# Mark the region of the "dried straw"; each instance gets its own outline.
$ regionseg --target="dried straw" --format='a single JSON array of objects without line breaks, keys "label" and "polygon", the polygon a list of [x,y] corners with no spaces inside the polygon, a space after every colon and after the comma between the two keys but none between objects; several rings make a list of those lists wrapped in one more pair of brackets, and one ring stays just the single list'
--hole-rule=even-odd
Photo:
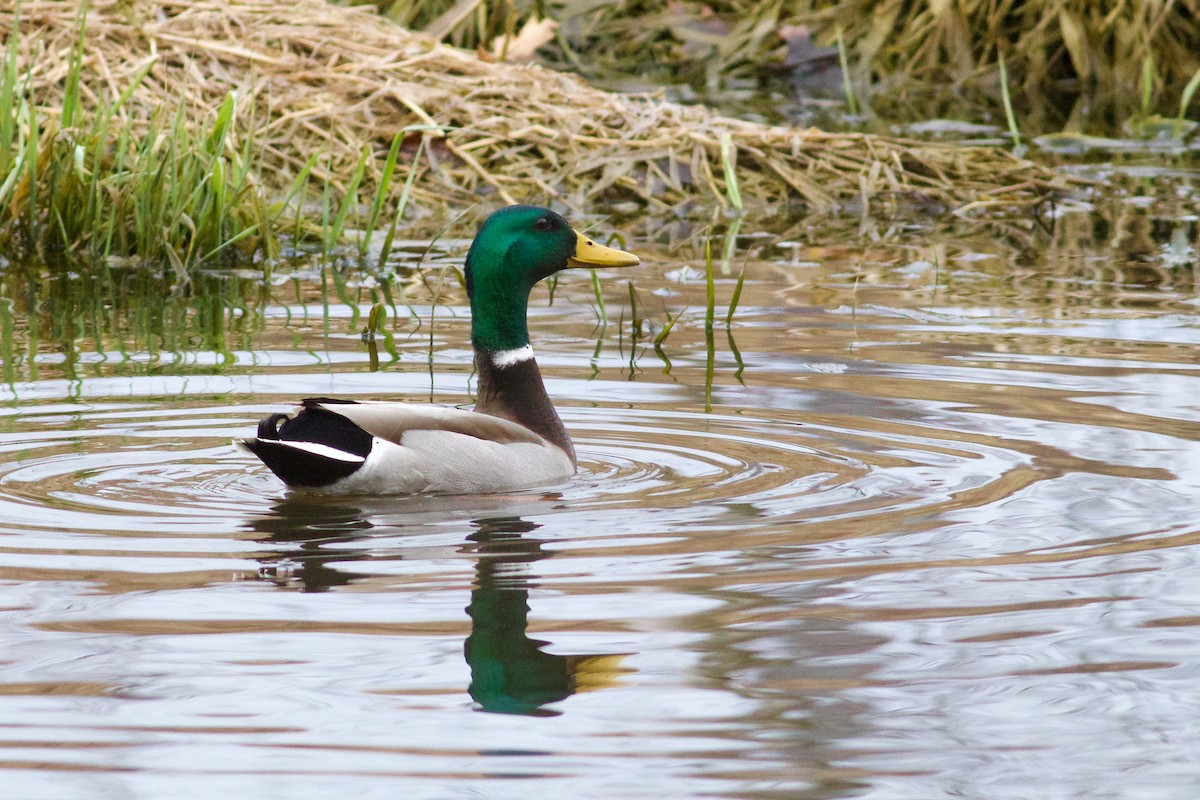
[{"label": "dried straw", "polygon": [[[149,58],[154,66],[120,112],[123,124],[137,131],[154,115],[181,110],[198,125],[209,125],[220,101],[230,90],[240,93],[238,132],[251,135],[263,161],[262,180],[282,188],[314,152],[327,154],[313,174],[342,188],[369,146],[378,157],[368,160],[367,190],[395,133],[408,129],[400,172],[417,168],[411,203],[434,208],[470,203],[485,195],[507,202],[554,199],[579,209],[598,201],[633,200],[657,210],[701,200],[726,202],[740,194],[750,214],[772,212],[797,198],[812,210],[831,210],[848,203],[886,213],[909,201],[919,208],[1006,207],[1035,202],[1066,179],[1002,150],[762,125],[719,116],[707,109],[598,91],[571,76],[536,67],[493,63],[405,30],[365,9],[334,6],[319,0],[247,0],[196,2],[177,0],[99,0],[91,5],[86,25],[84,106],[117,96]],[[29,71],[30,95],[46,116],[61,107],[63,80],[78,32],[75,3],[28,0],[20,4],[20,69]],[[15,13],[0,10],[0,32],[11,32]],[[736,157],[736,186],[731,188],[725,168]],[[414,154],[423,138],[422,158],[413,168]]]},{"label": "dried straw", "polygon": [[1107,95],[1128,93],[1149,61],[1158,88],[1176,94],[1200,66],[1200,0],[1139,0],[1132,2],[1085,0],[822,0],[715,0],[663,3],[659,0],[559,0],[552,5],[496,0],[373,0],[388,16],[411,28],[438,33],[459,46],[486,46],[501,35],[548,11],[560,27],[559,48],[544,48],[543,58],[572,60],[571,48],[587,52],[586,71],[622,74],[649,63],[695,83],[716,69],[723,75],[767,77],[780,69],[781,35],[787,27],[804,26],[821,44],[833,45],[840,29],[851,62],[870,73],[872,81],[910,91],[953,82],[957,87],[993,85],[1002,52],[1015,85],[1053,90],[1062,80],[1077,80]]},{"label": "dried straw", "polygon": [[792,6],[793,22],[811,25],[831,39],[831,28],[841,24],[858,57],[870,66],[878,77],[963,82],[994,79],[1002,52],[1019,84],[1045,86],[1068,78],[1114,93],[1132,94],[1144,65],[1149,61],[1160,84],[1179,89],[1200,66],[1200,0],[1101,2],[1094,0],[1034,0],[1030,2],[963,0],[914,3],[903,0],[801,0]]}]

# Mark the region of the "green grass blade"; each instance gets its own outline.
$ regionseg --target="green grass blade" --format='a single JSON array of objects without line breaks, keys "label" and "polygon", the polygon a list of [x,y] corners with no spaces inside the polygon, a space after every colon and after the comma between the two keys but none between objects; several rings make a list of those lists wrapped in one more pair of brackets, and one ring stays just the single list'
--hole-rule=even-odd
[{"label": "green grass blade", "polygon": [[1143,61],[1142,67],[1140,84],[1141,94],[1141,112],[1143,117],[1149,115],[1153,98],[1154,79],[1153,68],[1153,55],[1147,54]]},{"label": "green grass blade", "polygon": [[332,224],[332,228],[328,230],[328,238],[327,251],[332,249],[333,245],[340,241],[346,220],[351,209],[357,205],[357,191],[365,172],[366,163],[371,153],[369,145],[364,147],[353,176],[343,195],[342,200]]},{"label": "green grass blade", "polygon": [[390,257],[396,231],[403,218],[417,171],[418,164],[424,151],[425,140],[422,136],[410,165],[408,174],[391,224],[386,235],[381,251],[379,263],[385,265]]},{"label": "green grass blade", "polygon": [[1021,147],[1022,143],[1013,108],[1009,87],[1008,73],[1003,53],[998,53],[998,61],[1000,76],[1000,84],[1002,99],[1009,131],[1014,147]]},{"label": "green grass blade", "polygon": [[673,316],[666,312],[668,322],[662,329],[656,337],[654,343],[656,348],[661,346],[669,336],[676,324],[683,314],[687,311],[687,306]]},{"label": "green grass blade", "polygon": [[23,150],[18,152],[12,167],[9,171],[0,187],[0,210],[6,207],[10,197],[17,182],[22,176],[22,169],[26,152]]},{"label": "green grass blade", "polygon": [[592,286],[597,305],[597,313],[602,325],[607,327],[608,319],[598,274],[592,270],[591,275]]},{"label": "green grass blade", "polygon": [[836,28],[836,42],[843,82],[843,89],[849,113],[855,116],[859,115],[859,107],[850,73],[847,51],[843,36],[842,28],[839,24]]},{"label": "green grass blade", "polygon": [[1181,96],[1178,119],[1182,121],[1185,117],[1192,100],[1198,89],[1200,89],[1200,69],[1198,69],[1189,80],[1184,89]]},{"label": "green grass blade", "polygon": [[17,78],[18,36],[20,22],[19,4],[14,11],[13,29],[10,31],[4,67],[3,79],[0,83],[0,174],[7,173],[10,169],[17,170],[13,163],[17,157],[16,124],[15,114],[20,110],[14,105]]},{"label": "green grass blade", "polygon": [[706,354],[705,383],[705,413],[711,413],[712,409],[712,392],[714,383],[715,371],[715,349],[714,332],[712,326],[707,326],[705,332]]},{"label": "green grass blade", "polygon": [[40,155],[39,151],[41,134],[38,112],[36,106],[22,102],[22,106],[28,113],[27,155],[25,159],[26,173],[25,178],[28,183],[25,201],[27,232],[30,237],[36,240],[38,227],[37,221],[38,211],[38,191],[37,168]]},{"label": "green grass blade", "polygon": [[632,340],[635,344],[641,337],[643,320],[639,315],[638,310],[637,295],[632,281],[628,281],[627,284],[629,296],[631,312],[631,320]]},{"label": "green grass blade", "polygon": [[745,272],[745,267],[743,266],[732,295],[725,320],[725,325],[727,329],[731,326],[742,292],[744,286]]},{"label": "green grass blade", "polygon": [[261,230],[257,223],[249,226],[204,254],[200,260],[201,263],[212,259],[222,251],[253,235],[257,234]]},{"label": "green grass blade", "polygon": [[271,207],[273,212],[270,216],[270,221],[273,226],[288,208],[293,199],[301,193],[319,157],[319,153],[310,156],[292,182],[288,192],[281,201]]},{"label": "green grass blade", "polygon": [[[320,199],[320,223],[322,254],[322,263],[328,263],[331,252],[331,239],[330,235],[331,227],[332,188],[328,171],[322,177],[323,184]],[[297,227],[299,227],[300,218],[298,209],[297,216]],[[330,160],[327,154],[327,168]]]},{"label": "green grass blade", "polygon": [[664,364],[663,374],[670,375],[673,365],[670,359],[664,350],[663,345],[681,316],[686,312],[687,308],[685,308],[673,316],[664,309],[664,313],[667,318],[667,323],[655,338],[653,342],[653,348],[656,354]]},{"label": "green grass blade", "polygon": [[705,328],[711,332],[714,322],[715,314],[715,290],[713,260],[712,255],[711,236],[705,239],[706,296]]},{"label": "green grass blade", "polygon": [[86,29],[86,25],[89,3],[85,0],[80,3],[77,13],[78,34],[75,46],[72,52],[64,90],[64,97],[62,103],[61,126],[64,130],[70,128],[74,125],[74,118],[79,106],[79,89],[81,80],[83,53]]},{"label": "green grass blade", "polygon": [[364,234],[361,240],[360,249],[360,255],[366,255],[379,216],[389,191],[404,133],[400,131],[393,138],[377,188],[374,200],[366,222]]},{"label": "green grass blade", "polygon": [[745,364],[739,348],[737,346],[731,329],[727,328],[727,342],[737,365],[737,368],[734,373],[734,377],[741,385],[746,386],[743,377],[745,369]]},{"label": "green grass blade", "polygon": [[722,131],[719,135],[720,150],[728,199],[732,206],[740,212],[743,208],[743,203],[739,188],[736,167],[736,151],[730,134]]},{"label": "green grass blade", "polygon": [[213,157],[221,155],[228,132],[231,127],[233,118],[236,108],[238,95],[236,91],[230,91],[223,100],[218,112],[212,128],[205,140],[205,150]]},{"label": "green grass blade", "polygon": [[207,241],[220,241],[225,225],[226,191],[226,159],[219,156],[213,160],[210,176],[210,180],[212,196],[209,205],[209,217],[206,224],[201,227],[207,234],[200,244],[203,248]]},{"label": "green grass blade", "polygon": [[149,72],[157,62],[158,56],[154,55],[147,58],[130,79],[128,84],[122,91],[115,102],[104,107],[101,113],[97,115],[97,120],[93,130],[98,133],[107,128],[111,119],[128,101],[144,81]]}]

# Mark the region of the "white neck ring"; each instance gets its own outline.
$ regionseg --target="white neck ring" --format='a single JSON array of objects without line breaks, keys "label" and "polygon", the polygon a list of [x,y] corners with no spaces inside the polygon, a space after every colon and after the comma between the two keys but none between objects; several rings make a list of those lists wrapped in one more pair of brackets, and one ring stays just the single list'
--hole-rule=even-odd
[{"label": "white neck ring", "polygon": [[491,355],[493,366],[503,369],[530,360],[534,358],[534,353],[532,347],[528,344],[522,347],[508,350],[493,352]]}]

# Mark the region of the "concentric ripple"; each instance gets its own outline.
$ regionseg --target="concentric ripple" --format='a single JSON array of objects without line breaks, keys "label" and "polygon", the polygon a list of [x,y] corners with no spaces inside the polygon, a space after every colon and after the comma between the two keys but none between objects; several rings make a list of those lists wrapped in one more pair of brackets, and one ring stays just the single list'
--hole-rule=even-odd
[{"label": "concentric ripple", "polygon": [[97,411],[81,407],[70,413],[45,414],[43,409],[8,417],[9,424],[23,433],[0,436],[6,457],[0,460],[0,518],[6,531],[35,529],[82,533],[220,534],[229,532],[230,520],[255,507],[268,508],[274,480],[251,465],[229,445],[230,438],[243,432],[249,421],[230,408],[151,408],[143,403],[118,412],[109,405]]},{"label": "concentric ripple", "polygon": [[[861,519],[886,512],[893,527],[908,512],[989,502],[999,481],[1009,493],[1035,477],[1023,473],[1028,456],[993,444],[947,439],[915,426],[868,431],[857,418],[844,425],[807,420],[802,414],[753,411],[706,413],[700,409],[563,408],[564,418],[575,439],[580,460],[580,475],[563,485],[517,494],[529,498],[552,493],[572,512],[615,510],[622,514],[672,514],[691,521],[730,512],[765,522]],[[274,405],[168,408],[144,402],[122,406],[37,410],[8,417],[23,433],[3,435],[4,458],[0,463],[0,514],[6,531],[49,530],[78,533],[220,535],[266,513],[285,495],[283,487],[257,460],[234,449],[229,439],[245,434]],[[389,498],[384,505],[393,519],[419,507],[409,498]],[[458,498],[438,504],[466,512],[478,498]]]},{"label": "concentric ripple", "polygon": [[761,409],[734,414],[677,411],[577,409],[567,411],[568,425],[575,431],[582,473],[568,494],[573,501],[601,506],[623,503],[657,507],[705,506],[717,509],[736,509],[744,515],[777,522],[787,520],[821,521],[885,513],[893,526],[907,513],[945,506],[956,507],[995,500],[994,485],[1003,480],[1007,493],[1036,478],[1025,471],[1029,456],[996,444],[944,439],[932,430],[891,425],[887,431],[864,429],[865,419],[849,420],[846,426],[808,421],[798,413],[767,416]]}]

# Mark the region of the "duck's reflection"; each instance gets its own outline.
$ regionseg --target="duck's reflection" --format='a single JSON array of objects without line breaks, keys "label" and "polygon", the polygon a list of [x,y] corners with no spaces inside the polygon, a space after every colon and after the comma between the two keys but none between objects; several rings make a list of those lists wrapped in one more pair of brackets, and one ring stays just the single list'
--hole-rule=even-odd
[{"label": "duck's reflection", "polygon": [[561,713],[545,707],[578,692],[613,685],[621,675],[623,654],[552,655],[542,649],[550,643],[527,636],[530,588],[529,565],[552,555],[542,549],[538,541],[525,537],[539,526],[517,517],[476,520],[477,531],[468,537],[477,556],[475,585],[467,611],[472,621],[471,633],[465,643],[464,652],[471,671],[470,695],[484,711],[513,714],[546,715]]},{"label": "duck's reflection", "polygon": [[[471,519],[469,524],[474,528],[458,551],[475,558],[475,581],[467,611],[472,628],[464,644],[464,654],[472,676],[467,690],[481,711],[551,717],[562,711],[546,707],[579,692],[615,685],[625,670],[620,664],[627,654],[587,654],[555,655],[543,650],[550,643],[527,636],[529,622],[530,564],[553,556],[537,539],[526,536],[540,526],[515,514]],[[294,546],[266,561],[259,573],[263,578],[300,587],[307,592],[320,592],[371,576],[361,565],[374,559],[391,561],[404,556],[375,550],[371,533],[401,533],[405,527],[396,514],[379,514],[380,509],[357,507],[353,502],[323,503],[289,499],[274,507],[274,514],[253,521],[253,530],[266,535],[261,541]],[[350,571],[341,562],[353,562],[359,571]]]},{"label": "duck's reflection", "polygon": [[272,558],[261,559],[260,577],[280,584],[297,585],[305,592],[323,592],[331,588],[348,585],[356,579],[367,577],[365,573],[349,571],[338,562],[356,562],[371,556],[366,548],[333,549],[328,546],[366,540],[361,537],[375,526],[365,518],[360,509],[345,505],[321,504],[288,498],[272,508],[274,514],[252,520],[253,530],[265,536],[258,541],[294,545]]}]

